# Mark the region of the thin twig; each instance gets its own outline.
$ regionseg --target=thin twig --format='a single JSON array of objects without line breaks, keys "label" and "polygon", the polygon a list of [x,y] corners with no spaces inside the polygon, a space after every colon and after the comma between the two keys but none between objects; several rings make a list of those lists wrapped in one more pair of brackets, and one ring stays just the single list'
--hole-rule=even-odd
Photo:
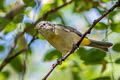
[{"label": "thin twig", "polygon": [[37,31],[34,36],[33,37],[33,38],[27,46],[13,55],[11,55],[4,60],[0,66],[0,71],[13,59],[17,56],[23,52],[24,52],[28,50],[28,46],[30,46],[33,41],[34,41],[36,36],[38,33]]},{"label": "thin twig", "polygon": [[14,12],[19,11],[23,9],[25,4],[24,4],[23,0],[21,0],[21,1],[11,8],[5,16],[4,18],[9,20],[13,20],[13,19],[16,15],[16,13]]},{"label": "thin twig", "polygon": [[[12,21],[17,14],[16,12],[22,10],[23,9],[25,5],[23,1],[24,0],[20,0],[19,3],[18,3],[9,10],[3,18],[8,20],[11,21]],[[2,31],[5,27],[6,26],[1,26],[0,31]]]},{"label": "thin twig", "polygon": [[95,26],[98,22],[111,12],[115,9],[115,8],[120,6],[120,0],[114,5],[114,6],[105,12],[103,13],[104,14],[97,19],[95,20],[94,21],[90,28],[83,34],[81,38],[74,46],[70,52],[69,52],[64,56],[56,63],[52,65],[52,67],[48,73],[44,76],[42,80],[46,80],[48,77],[58,65],[67,59],[79,46],[84,38],[88,33],[89,35],[91,31]]},{"label": "thin twig", "polygon": [[[50,14],[57,11],[62,8],[66,6],[66,5],[71,3],[72,1],[72,0],[68,2],[67,2],[62,5],[52,9],[47,12],[42,16],[41,15],[40,19],[38,19],[35,23],[30,25],[26,27],[24,31],[20,33],[16,36],[13,44],[14,44],[14,47],[12,47],[8,54],[9,54],[9,57],[6,57],[5,60],[4,59],[0,66],[0,73],[4,67],[13,59],[17,56],[21,54],[23,52],[27,50],[26,47],[19,51],[13,55],[11,55],[13,52],[16,46],[17,41],[21,35],[22,36],[25,32],[29,32],[29,30],[33,29],[38,22],[42,20],[45,20],[48,16]],[[35,39],[34,38],[34,37],[33,38],[29,44],[28,43],[28,48]]]},{"label": "thin twig", "polygon": [[[9,59],[10,61],[11,57],[14,57],[12,56],[16,54],[13,54],[14,49],[15,49],[17,41],[19,38],[20,37],[26,32],[30,29],[29,28],[32,28],[32,26],[36,26],[33,24],[32,23],[29,27],[28,29],[28,27],[22,32],[18,33],[15,38],[13,45],[8,53],[8,55],[3,61],[0,66],[0,72],[6,65],[6,64],[10,62]],[[19,51],[20,53],[26,50],[26,48],[23,50]]]},{"label": "thin twig", "polygon": [[41,20],[46,20],[46,18],[47,18],[49,14],[56,12],[60,9],[73,2],[75,0],[70,0],[69,2],[65,2],[64,4],[59,6],[59,7],[54,8],[45,13],[44,15],[40,17],[36,23],[37,23]]},{"label": "thin twig", "polygon": [[[109,55],[110,62],[113,62],[109,64],[111,64],[111,69],[112,67],[111,72],[111,79],[114,80],[115,80],[114,73],[114,64],[112,58],[112,54],[111,53],[109,49],[109,53],[108,51]],[[112,27],[110,21],[110,19],[108,19],[108,23],[110,27]],[[108,41],[108,35],[109,35],[107,31],[106,32],[106,37]]]}]

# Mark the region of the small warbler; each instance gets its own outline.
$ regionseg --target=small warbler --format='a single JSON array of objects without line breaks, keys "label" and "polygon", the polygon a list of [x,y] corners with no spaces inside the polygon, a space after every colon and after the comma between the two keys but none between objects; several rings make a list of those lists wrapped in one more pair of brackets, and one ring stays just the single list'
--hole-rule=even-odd
[{"label": "small warbler", "polygon": [[[39,22],[36,26],[36,28],[46,40],[48,40],[49,43],[64,55],[68,52],[73,48],[73,44],[76,44],[81,38],[82,34],[80,32],[73,28],[68,26],[66,26],[62,24],[54,24],[50,22],[46,21],[43,21]],[[97,48],[104,51],[108,51],[108,48],[113,45],[111,44],[113,43],[107,42],[103,42],[90,39],[86,37],[85,37],[80,45],[81,46],[88,46]]]}]

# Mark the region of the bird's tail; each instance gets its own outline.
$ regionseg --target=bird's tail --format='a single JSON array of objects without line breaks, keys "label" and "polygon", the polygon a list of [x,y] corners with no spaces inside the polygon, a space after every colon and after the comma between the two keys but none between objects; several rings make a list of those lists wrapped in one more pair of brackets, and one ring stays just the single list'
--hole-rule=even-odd
[{"label": "bird's tail", "polygon": [[108,48],[112,46],[113,44],[109,42],[96,41],[94,40],[89,39],[91,42],[89,46],[92,47],[94,47],[104,51],[108,51]]}]

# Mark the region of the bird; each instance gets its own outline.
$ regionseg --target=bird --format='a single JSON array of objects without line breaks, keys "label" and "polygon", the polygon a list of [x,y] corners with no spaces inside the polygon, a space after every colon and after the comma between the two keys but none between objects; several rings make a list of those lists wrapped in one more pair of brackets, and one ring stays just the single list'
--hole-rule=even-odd
[{"label": "bird", "polygon": [[[52,22],[46,21],[41,21],[36,25],[35,29],[47,40],[50,44],[64,55],[68,53],[73,47],[73,45],[77,43],[81,38],[81,37],[83,34],[76,29],[72,27],[61,24],[53,24]],[[106,52],[107,50],[108,52],[108,48],[112,46],[113,44],[109,42],[98,41],[91,39],[90,39],[87,37],[85,37],[82,41],[79,47],[85,46],[97,48]]]}]

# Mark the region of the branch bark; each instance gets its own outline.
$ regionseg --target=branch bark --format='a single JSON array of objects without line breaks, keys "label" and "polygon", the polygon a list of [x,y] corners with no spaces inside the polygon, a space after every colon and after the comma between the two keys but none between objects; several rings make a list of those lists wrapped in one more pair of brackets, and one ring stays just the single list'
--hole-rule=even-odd
[{"label": "branch bark", "polygon": [[0,66],[0,73],[6,65],[13,59],[17,56],[21,54],[21,53],[26,51],[27,49],[35,39],[36,38],[34,37],[39,33],[35,33],[37,34],[34,36],[33,37],[33,38],[29,44],[28,45],[28,46],[22,49],[16,53],[14,54],[12,54],[16,46],[17,41],[21,35],[22,36],[25,32],[29,32],[29,30],[33,29],[38,22],[42,20],[45,20],[48,16],[50,14],[57,11],[62,8],[71,3],[73,0],[72,0],[68,2],[67,2],[62,5],[52,9],[47,12],[42,16],[33,24],[30,25],[26,27],[24,31],[18,34],[15,38],[13,45],[10,50],[7,57],[4,59]]},{"label": "branch bark", "polygon": [[116,8],[120,6],[120,0],[117,2],[116,3],[112,8],[111,8],[105,12],[104,11],[103,15],[101,15],[98,19],[94,20],[94,21],[90,28],[84,33],[79,41],[74,45],[73,46],[72,50],[69,52],[58,61],[57,63],[53,64],[49,72],[44,76],[42,80],[46,80],[56,67],[68,58],[78,47],[79,49],[79,45],[80,45],[82,41],[88,33],[89,35],[91,31],[95,26],[96,24],[106,16]]},{"label": "branch bark", "polygon": [[18,11],[22,10],[24,6],[25,5],[23,1],[21,0],[17,5],[12,8],[11,7],[11,11],[10,9],[4,18],[10,20],[14,20],[12,19],[16,16],[15,12]]},{"label": "branch bark", "polygon": [[[19,0],[21,1],[18,3],[13,7],[9,10],[3,18],[8,20],[11,21],[12,21],[17,14],[15,12],[19,11],[23,9],[25,4],[24,4],[23,0]],[[0,31],[2,31],[5,27],[6,26],[0,26]]]},{"label": "branch bark", "polygon": [[[32,27],[36,25],[34,24],[32,24],[26,28],[25,29],[24,31],[17,34],[14,41],[12,46],[9,52],[8,51],[8,56],[4,59],[0,66],[0,70],[1,72],[3,68],[14,58],[16,58],[12,56],[16,56],[14,55],[21,53],[27,50],[26,48],[28,47],[26,47],[23,49],[19,51],[15,54],[13,54],[13,52],[16,46],[17,41],[19,38],[20,37],[31,28],[34,28]],[[29,44],[28,43],[28,45],[29,45]],[[13,57],[13,58],[12,59],[12,57]]]},{"label": "branch bark", "polygon": [[60,9],[73,2],[73,0],[71,0],[67,2],[62,5],[52,9],[45,13],[44,16],[41,16],[36,23],[37,23],[41,20],[46,20],[46,18],[47,18],[49,14],[56,12]]}]

